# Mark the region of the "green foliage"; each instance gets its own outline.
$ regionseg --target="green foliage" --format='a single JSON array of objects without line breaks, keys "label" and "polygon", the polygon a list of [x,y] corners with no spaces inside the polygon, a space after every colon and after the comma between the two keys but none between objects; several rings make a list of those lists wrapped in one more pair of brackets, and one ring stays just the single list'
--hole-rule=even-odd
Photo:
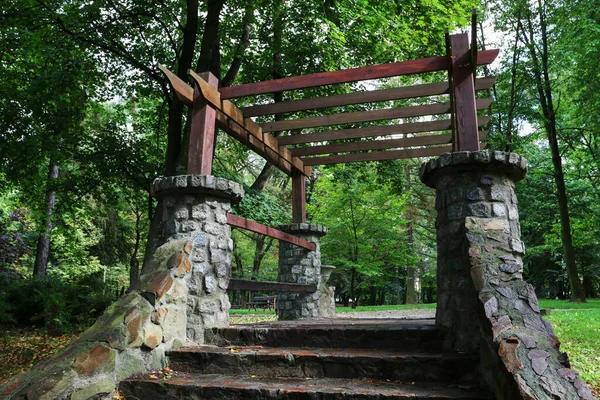
[{"label": "green foliage", "polygon": [[46,328],[53,333],[70,333],[79,332],[90,326],[104,310],[109,305],[116,299],[116,291],[119,287],[119,283],[111,276],[104,282],[102,271],[94,271],[75,278],[63,279],[54,275],[43,279],[37,278],[5,280],[1,282],[0,303],[4,309],[0,316],[0,324],[4,326],[26,326],[33,325]]},{"label": "green foliage", "polygon": [[407,195],[399,195],[393,192],[388,182],[379,179],[373,164],[341,165],[325,170],[318,179],[308,210],[312,220],[327,226],[330,232],[321,239],[322,263],[336,265],[331,281],[339,295],[345,294],[356,301],[361,290],[374,286],[381,286],[383,282],[389,282],[398,277],[401,266],[415,261],[406,243],[405,236],[406,221],[403,216],[406,208]]}]

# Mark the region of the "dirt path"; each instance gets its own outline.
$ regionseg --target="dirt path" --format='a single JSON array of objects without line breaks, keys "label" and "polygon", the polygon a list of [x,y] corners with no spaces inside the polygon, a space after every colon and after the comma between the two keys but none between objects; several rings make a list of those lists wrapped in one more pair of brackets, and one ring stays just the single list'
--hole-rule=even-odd
[{"label": "dirt path", "polygon": [[369,311],[357,312],[351,312],[337,313],[337,318],[376,319],[421,319],[434,318],[436,309],[418,309],[396,310]]}]

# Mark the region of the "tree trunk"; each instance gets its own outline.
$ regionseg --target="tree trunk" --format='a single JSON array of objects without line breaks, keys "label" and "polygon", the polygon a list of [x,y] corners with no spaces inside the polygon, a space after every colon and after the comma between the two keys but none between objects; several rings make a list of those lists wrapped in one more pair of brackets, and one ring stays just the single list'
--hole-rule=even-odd
[{"label": "tree trunk", "polygon": [[141,240],[141,212],[136,210],[135,239],[134,248],[130,260],[130,268],[129,272],[130,282],[130,286],[139,279],[139,275],[140,271],[138,256]]},{"label": "tree trunk", "polygon": [[56,193],[52,187],[52,182],[58,178],[58,165],[53,156],[51,157],[49,165],[48,176],[48,188],[46,198],[46,211],[42,226],[43,230],[40,234],[37,245],[33,275],[39,277],[45,276],[49,257],[50,247],[50,237],[53,226],[52,220],[56,198]]},{"label": "tree trunk", "polygon": [[570,300],[576,302],[586,302],[584,291],[578,275],[572,239],[567,196],[561,157],[557,140],[556,117],[553,102],[552,88],[549,76],[548,39],[545,15],[541,1],[538,0],[538,10],[540,25],[542,45],[541,54],[538,53],[538,48],[534,40],[535,36],[530,14],[527,15],[528,38],[526,34],[523,41],[527,44],[533,64],[533,70],[544,119],[544,125],[552,155],[552,161],[554,169],[554,177],[556,182],[560,216],[563,252],[571,290]]},{"label": "tree trunk", "polygon": [[[415,288],[416,271],[414,265],[407,265],[407,269],[405,285],[406,295],[406,304],[415,304],[418,302],[417,295]],[[407,237],[407,244],[412,251],[414,239],[413,225],[415,216],[414,205],[410,202],[407,209],[407,219],[408,221],[406,233]],[[407,190],[410,190],[411,180],[410,166],[405,166],[405,173],[407,184]]]},{"label": "tree trunk", "polygon": [[[272,79],[277,79],[282,78],[282,63],[281,56],[283,25],[283,18],[282,1],[278,0],[272,5],[273,13],[273,40],[272,44],[273,54],[273,60]],[[259,190],[263,190],[274,173],[276,168],[270,163],[266,163],[260,173],[251,187],[252,189]],[[278,103],[283,101],[283,92],[274,92],[273,97],[274,103]],[[275,121],[280,121],[284,119],[284,114],[275,114]],[[282,132],[272,132],[272,136],[277,136]]]},{"label": "tree trunk", "polygon": [[350,299],[352,299],[352,308],[354,309],[356,308],[355,289],[356,268],[352,267],[354,268],[351,268],[351,275],[350,294]]}]

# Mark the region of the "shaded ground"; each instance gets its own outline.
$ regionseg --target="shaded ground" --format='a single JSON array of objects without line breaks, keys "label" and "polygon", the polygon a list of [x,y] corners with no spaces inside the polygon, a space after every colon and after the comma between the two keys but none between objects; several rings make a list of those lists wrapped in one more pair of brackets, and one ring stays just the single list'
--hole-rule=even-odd
[{"label": "shaded ground", "polygon": [[71,335],[51,336],[41,329],[30,328],[28,329],[17,329],[0,331],[0,361],[0,384],[14,376],[30,369],[39,362],[55,354],[77,337],[79,335]]}]

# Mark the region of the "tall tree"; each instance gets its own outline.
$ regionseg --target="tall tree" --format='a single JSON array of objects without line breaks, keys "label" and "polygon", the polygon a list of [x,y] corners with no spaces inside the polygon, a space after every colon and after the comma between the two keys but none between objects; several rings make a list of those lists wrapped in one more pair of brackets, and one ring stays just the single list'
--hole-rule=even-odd
[{"label": "tall tree", "polygon": [[558,129],[557,104],[555,104],[556,87],[551,76],[560,74],[560,70],[552,68],[552,63],[560,64],[560,60],[551,52],[550,43],[555,37],[549,26],[549,15],[556,11],[555,4],[542,0],[538,0],[534,3],[518,0],[504,6],[505,16],[501,21],[510,26],[521,35],[515,41],[515,46],[522,44],[527,58],[525,66],[525,71],[530,78],[530,90],[535,93],[539,112],[534,116],[532,121],[540,124],[545,131],[551,152],[554,178],[559,209],[564,263],[565,262],[571,289],[571,301],[585,301],[585,296],[577,268],[572,236],[571,222],[562,161],[558,138]]}]

